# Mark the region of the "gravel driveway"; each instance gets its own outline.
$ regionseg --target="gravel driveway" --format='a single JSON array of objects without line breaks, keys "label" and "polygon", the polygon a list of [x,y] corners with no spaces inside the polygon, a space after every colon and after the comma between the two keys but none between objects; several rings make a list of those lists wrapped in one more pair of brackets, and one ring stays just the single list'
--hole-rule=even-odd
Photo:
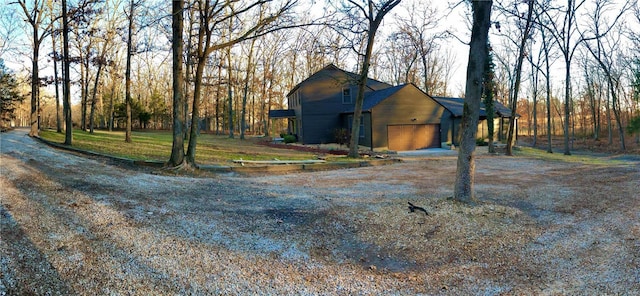
[{"label": "gravel driveway", "polygon": [[[0,295],[408,295],[511,294],[515,295],[598,294],[640,295],[640,161],[593,165],[479,154],[475,188],[482,203],[472,207],[451,201],[456,156],[412,157],[394,165],[318,172],[244,177],[230,174],[201,178],[157,174],[149,169],[114,165],[110,160],[80,156],[51,148],[27,137],[25,129],[1,134],[0,187]],[[428,212],[408,212],[407,201],[422,207]]]}]

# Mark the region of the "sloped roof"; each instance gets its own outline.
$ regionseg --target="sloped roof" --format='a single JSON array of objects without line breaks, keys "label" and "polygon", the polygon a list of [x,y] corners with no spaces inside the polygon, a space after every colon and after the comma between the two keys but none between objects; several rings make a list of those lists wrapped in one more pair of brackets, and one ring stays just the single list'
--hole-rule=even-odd
[{"label": "sloped roof", "polygon": [[[408,86],[409,84],[400,85],[391,87],[376,91],[372,91],[364,94],[365,96],[363,104],[362,111],[369,111],[378,104],[397,92],[401,89]],[[354,104],[349,106],[342,113],[353,113],[355,108]]]},{"label": "sloped roof", "polygon": [[[294,92],[303,84],[307,81],[319,74],[321,72],[327,70],[339,71],[342,72],[349,77],[355,81],[359,78],[359,75],[355,73],[344,70],[339,68],[333,64],[328,64],[328,65],[319,70],[312,74],[292,88],[290,92],[285,96],[287,96],[291,95]],[[377,80],[371,78],[367,78],[367,88],[372,89],[370,85],[373,81],[374,82],[391,86],[390,84]]]},{"label": "sloped roof", "polygon": [[[456,117],[462,117],[463,111],[464,99],[460,98],[444,97],[433,97],[433,98]],[[510,109],[499,102],[494,101],[494,106],[496,115],[500,117],[511,117],[511,109]],[[486,111],[485,106],[483,102],[481,102],[480,114],[478,115],[481,117],[486,117]]]}]

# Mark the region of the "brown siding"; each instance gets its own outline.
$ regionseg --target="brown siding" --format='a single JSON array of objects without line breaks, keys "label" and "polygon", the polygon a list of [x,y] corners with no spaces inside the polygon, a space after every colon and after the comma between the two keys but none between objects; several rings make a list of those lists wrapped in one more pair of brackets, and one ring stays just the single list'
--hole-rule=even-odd
[{"label": "brown siding", "polygon": [[[389,148],[388,132],[387,127],[390,125],[414,125],[435,124],[439,126],[441,118],[444,108],[434,100],[412,85],[408,85],[377,105],[372,110],[372,142],[374,148]],[[438,139],[440,138],[438,129]]]},{"label": "brown siding", "polygon": [[423,124],[419,125],[392,125],[388,126],[389,149],[397,151],[404,151],[440,147],[439,124]]}]

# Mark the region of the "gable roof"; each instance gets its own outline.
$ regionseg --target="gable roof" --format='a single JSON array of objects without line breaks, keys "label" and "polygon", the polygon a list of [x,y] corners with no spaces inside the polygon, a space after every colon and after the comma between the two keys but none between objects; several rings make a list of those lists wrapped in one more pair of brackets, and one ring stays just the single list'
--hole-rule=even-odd
[{"label": "gable roof", "polygon": [[[463,111],[464,99],[460,98],[446,97],[433,97],[434,99],[450,112],[451,112],[454,117],[462,117]],[[505,106],[498,101],[494,101],[494,106],[496,115],[500,117],[511,117],[511,109]],[[482,101],[479,116],[482,117],[486,117],[486,110],[485,106]],[[517,113],[516,115],[518,118],[519,116]]]},{"label": "gable roof", "polygon": [[[297,90],[303,84],[320,73],[324,71],[338,71],[343,73],[355,82],[359,78],[359,74],[347,71],[339,68],[333,64],[329,64],[312,74],[292,88],[290,92],[286,95],[287,97]],[[370,85],[374,82],[379,84],[383,84],[390,87],[391,85],[387,83],[378,80],[367,78],[367,87],[373,90]]]},{"label": "gable roof", "polygon": [[[408,86],[409,84],[400,85],[391,87],[376,91],[373,91],[365,93],[364,102],[363,101],[362,111],[370,111],[374,107],[397,92],[401,89]],[[342,113],[354,113],[355,105],[349,105]]]}]

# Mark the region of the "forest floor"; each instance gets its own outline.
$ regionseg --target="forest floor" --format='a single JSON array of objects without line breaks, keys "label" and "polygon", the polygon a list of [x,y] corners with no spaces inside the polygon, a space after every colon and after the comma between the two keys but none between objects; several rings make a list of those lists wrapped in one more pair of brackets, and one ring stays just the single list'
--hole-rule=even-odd
[{"label": "forest floor", "polygon": [[[147,168],[113,165],[109,160],[71,154],[47,146],[26,136],[26,129],[1,134],[0,190],[0,295],[95,295],[114,294],[137,295],[441,295],[559,295],[640,295],[640,157],[611,157],[595,163],[477,154],[475,189],[480,202],[474,207],[451,201],[456,164],[456,156],[412,157],[393,165],[294,174],[241,176],[225,174],[197,178],[159,174]],[[408,212],[408,201],[427,210]]]}]

